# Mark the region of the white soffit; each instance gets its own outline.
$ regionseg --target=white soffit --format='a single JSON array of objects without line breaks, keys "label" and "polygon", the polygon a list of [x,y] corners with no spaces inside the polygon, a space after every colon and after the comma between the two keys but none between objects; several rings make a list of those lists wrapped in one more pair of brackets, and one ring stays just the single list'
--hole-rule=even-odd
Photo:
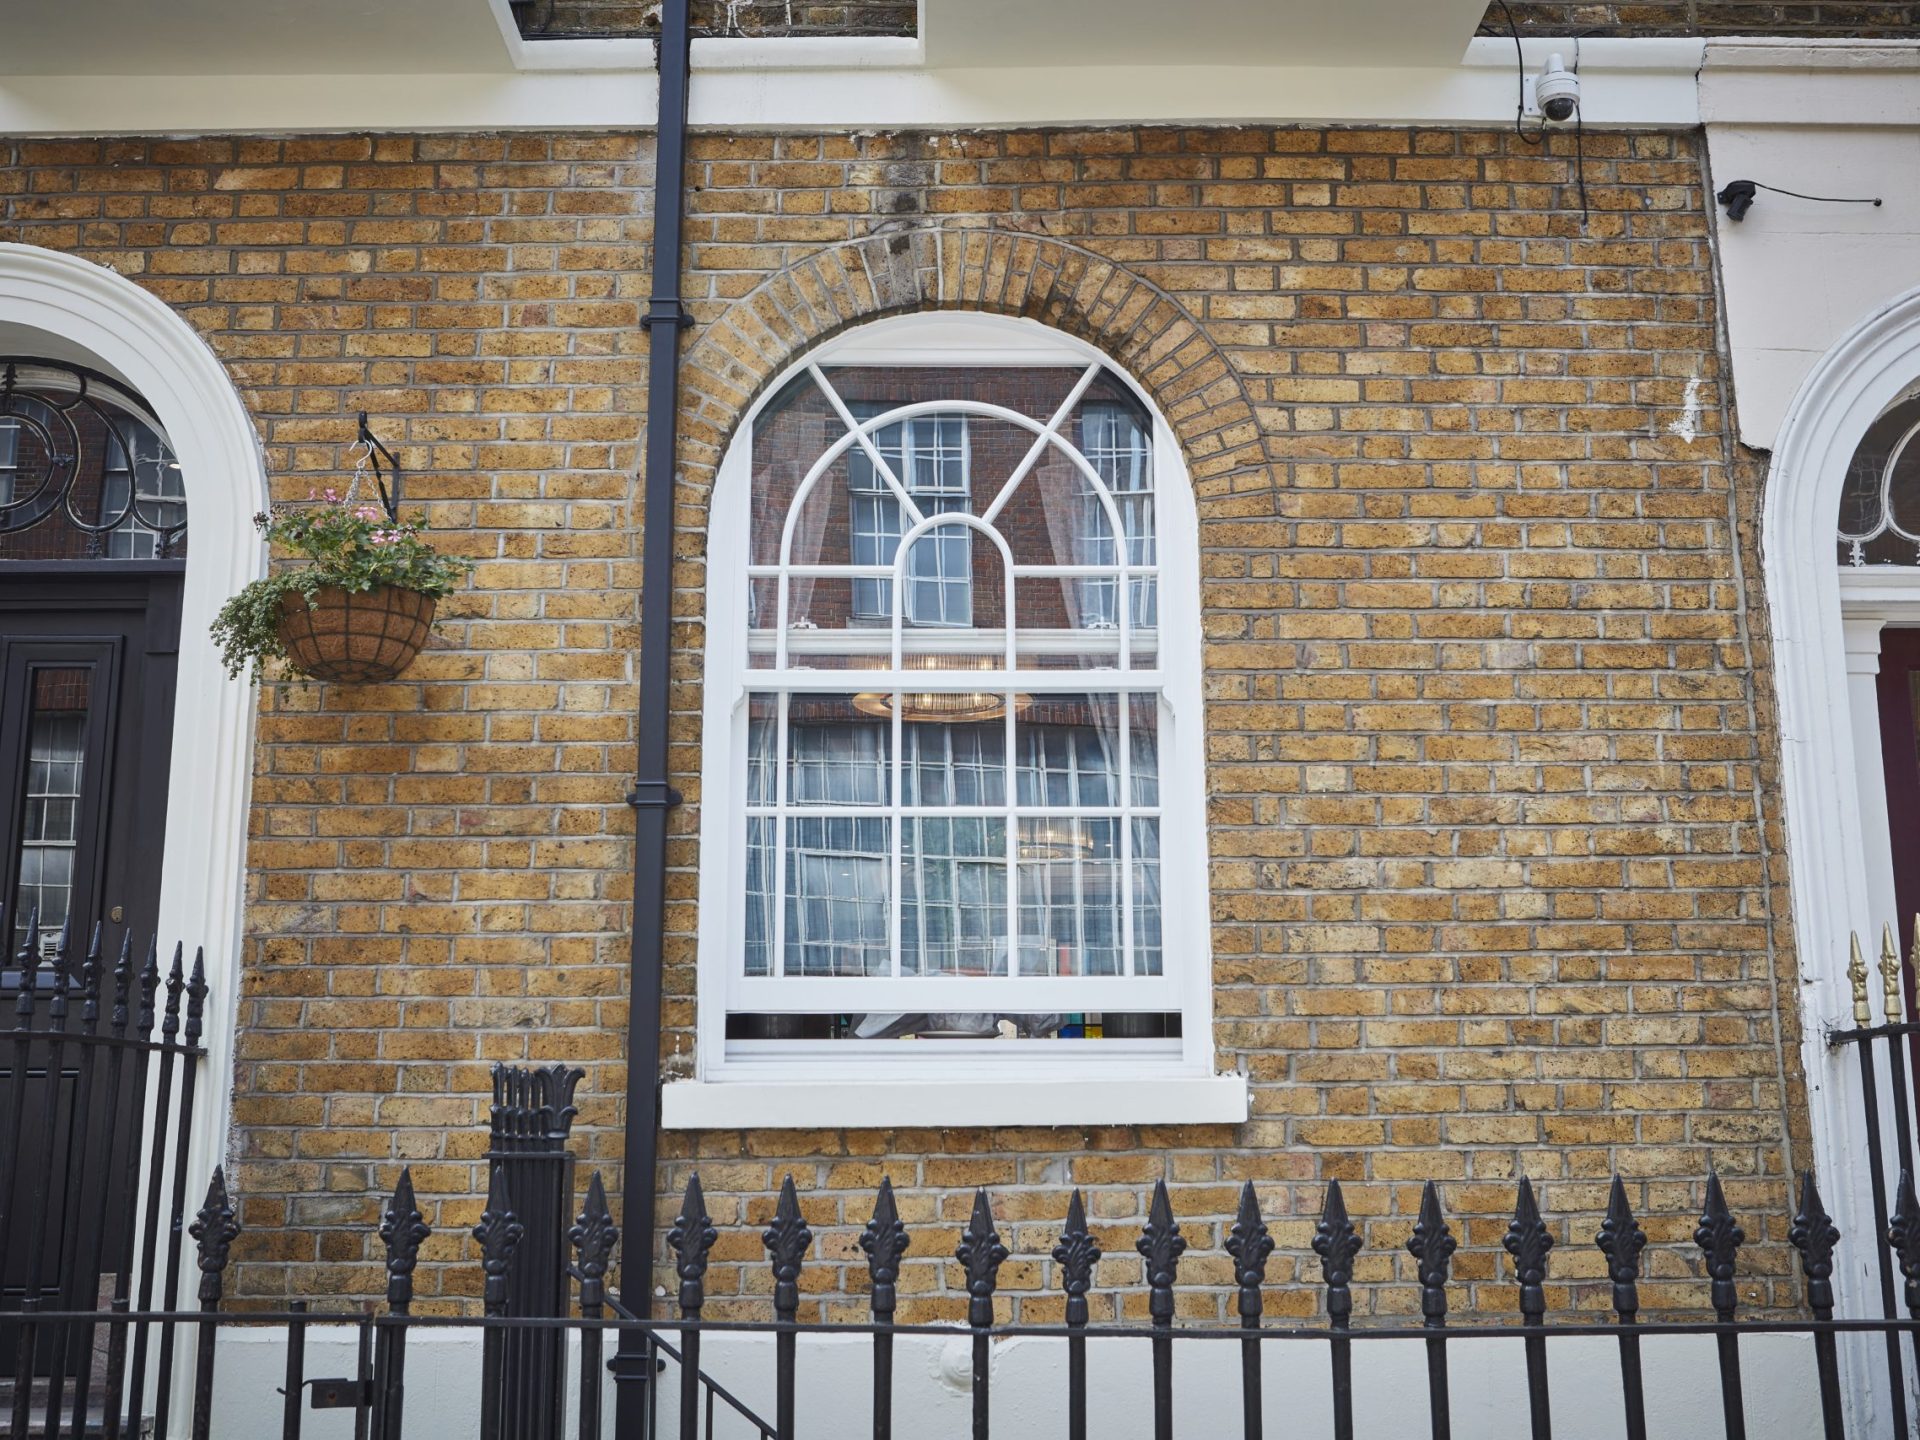
[{"label": "white soffit", "polygon": [[171,76],[464,73],[512,70],[513,57],[486,0],[65,0],[7,0],[0,4],[0,76]]},{"label": "white soffit", "polygon": [[[1494,126],[1513,123],[1517,86],[1512,41],[1483,36],[1469,44],[1464,63],[1367,69],[1326,66],[1174,65],[937,68],[923,63],[917,41],[702,40],[694,42],[691,123],[702,130],[948,130],[1040,126],[1288,124]],[[0,134],[20,136],[651,129],[658,109],[651,41],[532,41],[511,43],[520,69],[504,73],[300,74],[0,75]],[[1585,115],[1589,127],[1682,128],[1698,124],[1698,40],[1589,40],[1582,48]],[[1528,69],[1571,42],[1528,39]]]},{"label": "white soffit", "polygon": [[921,30],[929,64],[938,67],[1046,67],[1170,65],[1376,66],[1449,65],[1457,63],[1485,10],[1482,0],[1189,0],[1170,5],[1167,0],[921,0]]}]

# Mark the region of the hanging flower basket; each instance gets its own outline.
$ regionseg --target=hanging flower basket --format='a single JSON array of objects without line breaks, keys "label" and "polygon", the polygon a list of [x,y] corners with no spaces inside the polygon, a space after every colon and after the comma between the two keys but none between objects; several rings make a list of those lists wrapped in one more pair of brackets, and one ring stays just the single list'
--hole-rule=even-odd
[{"label": "hanging flower basket", "polygon": [[470,561],[440,554],[425,540],[422,520],[400,518],[382,506],[356,503],[352,488],[344,499],[332,490],[313,495],[311,504],[284,507],[255,516],[255,524],[274,548],[276,563],[270,575],[250,583],[224,605],[211,630],[231,676],[251,667],[255,680],[293,675],[337,683],[362,684],[392,681],[408,667],[428,641],[438,599],[450,594],[473,568]]},{"label": "hanging flower basket", "polygon": [[394,585],[385,585],[357,594],[335,586],[324,586],[310,596],[294,590],[281,595],[277,634],[291,667],[316,680],[353,684],[380,683],[394,679],[408,667],[428,641],[437,601],[421,592]]}]

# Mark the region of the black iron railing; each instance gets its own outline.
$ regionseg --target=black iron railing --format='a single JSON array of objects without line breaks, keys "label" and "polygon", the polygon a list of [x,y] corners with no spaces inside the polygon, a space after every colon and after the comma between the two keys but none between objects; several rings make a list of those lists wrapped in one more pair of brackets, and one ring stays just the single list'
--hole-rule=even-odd
[{"label": "black iron railing", "polygon": [[[12,1436],[135,1436],[150,1392],[157,1433],[162,1435],[174,1403],[172,1372],[178,1325],[139,1318],[177,1303],[184,1252],[188,1165],[208,987],[200,954],[188,970],[179,946],[163,976],[157,945],[150,944],[140,964],[129,933],[109,965],[97,925],[83,954],[76,954],[65,930],[43,932],[37,913],[30,913],[7,980],[14,988],[13,1029],[0,1033],[0,1297],[0,1341],[0,1377],[11,1376],[4,1407]],[[42,1311],[65,1312],[66,1320],[41,1320]]]},{"label": "black iron railing", "polygon": [[[1786,1333],[1812,1339],[1821,1436],[1842,1440],[1850,1433],[1837,1356],[1839,1336],[1863,1331],[1901,1341],[1920,1333],[1920,1286],[1909,1290],[1906,1319],[1836,1320],[1831,1279],[1839,1236],[1810,1175],[1803,1176],[1789,1239],[1798,1254],[1809,1316],[1736,1321],[1735,1269],[1744,1237],[1714,1177],[1693,1239],[1711,1282],[1715,1318],[1642,1323],[1638,1290],[1648,1241],[1617,1178],[1594,1241],[1606,1259],[1614,1318],[1604,1323],[1547,1320],[1543,1284],[1553,1237],[1529,1182],[1521,1180],[1504,1246],[1513,1258],[1521,1324],[1450,1326],[1448,1296],[1454,1237],[1430,1182],[1406,1248],[1417,1263],[1420,1324],[1353,1325],[1352,1267],[1363,1246],[1338,1182],[1329,1182],[1314,1238],[1325,1324],[1266,1326],[1267,1263],[1275,1248],[1249,1182],[1226,1244],[1233,1258],[1239,1325],[1175,1326],[1180,1260],[1186,1244],[1164,1183],[1156,1184],[1137,1248],[1145,1259],[1148,1325],[1090,1325],[1086,1304],[1100,1251],[1076,1191],[1054,1254],[1067,1303],[1063,1325],[1001,1325],[993,1320],[1001,1267],[1010,1258],[983,1190],[952,1253],[966,1279],[966,1325],[895,1324],[894,1283],[912,1237],[884,1183],[861,1241],[869,1262],[870,1318],[863,1322],[800,1322],[798,1293],[813,1239],[789,1176],[764,1235],[775,1320],[757,1323],[712,1321],[704,1316],[706,1263],[719,1238],[696,1176],[669,1238],[678,1277],[677,1319],[636,1315],[606,1293],[603,1281],[618,1237],[597,1174],[570,1237],[579,1314],[527,1318],[508,1314],[511,1275],[527,1237],[495,1166],[493,1189],[476,1234],[485,1281],[482,1316],[423,1316],[412,1313],[413,1270],[428,1232],[405,1172],[380,1226],[390,1280],[386,1315],[221,1313],[221,1282],[237,1227],[223,1178],[217,1173],[191,1232],[202,1276],[198,1308],[121,1314],[120,1323],[194,1332],[197,1348],[190,1435],[201,1440],[222,1400],[215,1386],[213,1338],[220,1327],[283,1326],[288,1336],[282,1440],[300,1440],[308,1327],[326,1318],[356,1325],[362,1338],[356,1377],[318,1383],[334,1403],[352,1403],[370,1440],[447,1434],[445,1416],[410,1417],[403,1404],[409,1338],[426,1329],[464,1328],[481,1332],[480,1440],[519,1440],[525,1421],[505,1410],[510,1366],[528,1366],[521,1385],[546,1388],[557,1410],[577,1382],[574,1433],[580,1440],[607,1440],[598,1391],[607,1330],[639,1336],[657,1371],[678,1367],[678,1440],[706,1440],[747,1427],[762,1440],[791,1440],[801,1419],[798,1388],[805,1336],[865,1336],[871,1346],[872,1398],[836,1393],[830,1417],[841,1435],[894,1433],[893,1345],[902,1336],[962,1337],[970,1342],[971,1436],[988,1440],[994,1429],[992,1346],[1004,1337],[1060,1340],[1071,1356],[1056,1423],[1072,1437],[1088,1433],[1088,1346],[1144,1339],[1150,1351],[1152,1433],[1161,1440],[1192,1432],[1178,1410],[1178,1357],[1187,1345],[1226,1342],[1239,1347],[1243,1436],[1264,1437],[1261,1360],[1278,1346],[1326,1346],[1332,1436],[1348,1440],[1355,1434],[1354,1346],[1422,1340],[1428,1377],[1426,1434],[1445,1440],[1454,1432],[1448,1366],[1455,1347],[1500,1338],[1522,1340],[1528,1413],[1514,1430],[1550,1440],[1553,1343],[1575,1337],[1612,1337],[1618,1346],[1618,1401],[1628,1437],[1675,1431],[1649,1410],[1640,1367],[1643,1347],[1684,1335],[1716,1338],[1724,1434],[1731,1440],[1747,1436],[1739,1359],[1743,1340]],[[771,1335],[775,1415],[770,1421],[701,1369],[703,1339],[719,1335]],[[99,1317],[83,1313],[24,1315],[27,1330],[86,1324]],[[577,1381],[538,1357],[565,1352],[567,1331],[578,1332]],[[642,1424],[614,1432],[612,1440],[650,1440],[656,1429],[651,1406]],[[1009,1432],[1023,1436],[1039,1433],[1030,1412]],[[906,1433],[932,1437],[918,1415]]]}]

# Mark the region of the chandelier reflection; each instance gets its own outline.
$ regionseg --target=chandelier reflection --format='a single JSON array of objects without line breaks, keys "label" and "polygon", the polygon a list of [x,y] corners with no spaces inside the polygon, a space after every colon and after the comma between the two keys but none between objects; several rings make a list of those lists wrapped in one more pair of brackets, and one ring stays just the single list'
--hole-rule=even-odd
[{"label": "chandelier reflection", "polygon": [[[1032,696],[1022,693],[1008,694],[983,691],[905,691],[899,692],[870,691],[854,694],[851,704],[863,713],[891,719],[897,700],[901,719],[911,722],[961,724],[1005,718],[1010,708],[1017,715],[1032,705]],[[992,662],[984,657],[956,657],[954,663],[941,664],[935,656],[916,657],[910,668],[928,671],[992,670]]]}]

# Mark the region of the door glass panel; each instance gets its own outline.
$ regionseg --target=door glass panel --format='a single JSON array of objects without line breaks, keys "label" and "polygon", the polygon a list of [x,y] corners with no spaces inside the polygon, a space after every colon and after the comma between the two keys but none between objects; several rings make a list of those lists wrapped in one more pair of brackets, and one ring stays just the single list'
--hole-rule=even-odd
[{"label": "door glass panel", "polygon": [[92,670],[86,668],[44,668],[33,671],[32,696],[27,732],[27,755],[22,778],[20,859],[13,906],[15,950],[25,941],[28,916],[37,907],[43,945],[56,945],[60,926],[68,921],[74,889],[81,795],[84,781],[87,710],[91,693]]}]

